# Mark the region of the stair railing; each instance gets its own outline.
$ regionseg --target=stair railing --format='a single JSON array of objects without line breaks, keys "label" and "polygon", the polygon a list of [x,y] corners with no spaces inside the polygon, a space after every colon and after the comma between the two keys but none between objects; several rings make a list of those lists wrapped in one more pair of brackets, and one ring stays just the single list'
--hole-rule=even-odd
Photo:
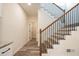
[{"label": "stair railing", "polygon": [[[79,26],[79,3],[76,5],[64,14],[61,16],[56,20],[50,24],[45,28],[42,30],[40,30],[40,55],[42,55],[42,49],[41,51],[42,47],[41,48],[43,42],[44,43],[46,41],[48,41],[51,45],[51,41],[47,40],[51,38],[51,39],[57,41],[59,40],[55,37],[52,37],[52,36],[57,34],[59,30],[60,32],[61,28],[70,27],[70,28],[74,28],[74,30],[76,26]],[[61,22],[64,20],[64,23]],[[49,45],[48,45],[49,47],[51,46]],[[52,42],[55,43],[54,41]],[[65,17],[65,21],[64,19]],[[62,34],[61,33],[61,35],[62,35]],[[64,34],[63,33],[63,35],[64,35]]]}]

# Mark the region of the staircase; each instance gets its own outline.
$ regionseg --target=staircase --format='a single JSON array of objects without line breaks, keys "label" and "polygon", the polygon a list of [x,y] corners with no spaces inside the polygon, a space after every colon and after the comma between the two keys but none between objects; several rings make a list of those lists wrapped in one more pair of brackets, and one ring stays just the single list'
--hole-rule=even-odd
[{"label": "staircase", "polygon": [[77,26],[79,26],[79,3],[76,5],[68,11],[63,15],[61,16],[56,20],[45,28],[46,29],[40,30],[40,55],[45,54],[47,54],[49,52],[46,50],[50,49],[54,49],[54,45],[59,45],[60,44],[60,40],[65,40],[66,39],[65,36],[71,35],[72,30],[73,31],[76,31],[77,30]]}]

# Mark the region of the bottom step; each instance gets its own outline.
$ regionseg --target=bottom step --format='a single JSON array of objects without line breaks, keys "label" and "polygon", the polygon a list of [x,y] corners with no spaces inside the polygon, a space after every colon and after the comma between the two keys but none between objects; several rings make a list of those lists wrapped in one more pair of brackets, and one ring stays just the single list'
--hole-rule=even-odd
[{"label": "bottom step", "polygon": [[47,53],[47,51],[46,47],[44,43],[42,43],[41,46],[41,52],[43,53]]},{"label": "bottom step", "polygon": [[49,56],[46,54],[42,54],[42,56]]}]

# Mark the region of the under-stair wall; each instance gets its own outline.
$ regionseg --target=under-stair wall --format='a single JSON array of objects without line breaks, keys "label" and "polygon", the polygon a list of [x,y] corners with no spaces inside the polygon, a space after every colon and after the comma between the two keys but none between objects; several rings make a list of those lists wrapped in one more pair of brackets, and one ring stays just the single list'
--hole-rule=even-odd
[{"label": "under-stair wall", "polygon": [[71,34],[72,35],[69,35],[65,36],[65,40],[60,40],[60,44],[58,45],[53,45],[54,49],[48,49],[47,52],[49,53],[45,54],[41,54],[44,56],[79,56],[79,45],[78,47],[79,43],[79,26],[75,29],[78,29],[76,31],[72,31]]}]

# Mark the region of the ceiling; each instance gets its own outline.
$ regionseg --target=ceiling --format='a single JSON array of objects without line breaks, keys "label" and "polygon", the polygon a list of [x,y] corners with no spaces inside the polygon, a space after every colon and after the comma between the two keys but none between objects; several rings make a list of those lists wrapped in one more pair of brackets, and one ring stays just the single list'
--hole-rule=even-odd
[{"label": "ceiling", "polygon": [[38,14],[38,10],[39,4],[37,3],[33,3],[30,5],[29,5],[26,3],[22,3],[20,4],[21,6],[27,14],[29,16],[37,16]]}]

